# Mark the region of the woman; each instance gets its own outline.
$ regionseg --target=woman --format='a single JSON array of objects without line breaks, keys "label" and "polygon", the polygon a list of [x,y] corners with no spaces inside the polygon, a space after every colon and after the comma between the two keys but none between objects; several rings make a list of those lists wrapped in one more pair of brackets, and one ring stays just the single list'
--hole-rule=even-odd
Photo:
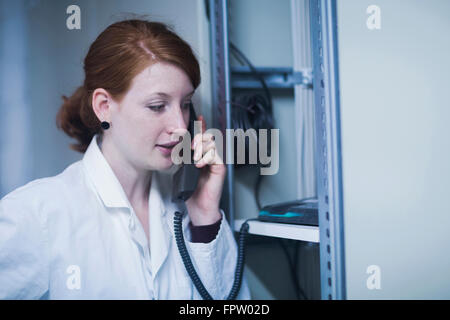
[{"label": "woman", "polygon": [[[171,200],[173,164],[171,154],[177,132],[186,132],[190,114],[191,98],[200,82],[199,65],[188,44],[162,23],[139,20],[126,20],[111,25],[102,32],[92,44],[84,61],[85,82],[70,98],[66,98],[57,116],[57,125],[79,142],[71,147],[84,154],[83,159],[69,166],[57,176],[35,180],[5,196],[0,203],[0,298],[25,299],[201,299],[185,269],[173,235],[174,212],[183,210]],[[237,255],[236,244],[231,230],[219,205],[226,169],[215,149],[214,139],[207,135],[196,135],[191,146],[201,172],[197,188],[185,205],[188,212],[183,219],[185,239],[193,263],[204,285],[214,299],[225,299],[232,286]],[[237,299],[251,298],[245,279]]]}]

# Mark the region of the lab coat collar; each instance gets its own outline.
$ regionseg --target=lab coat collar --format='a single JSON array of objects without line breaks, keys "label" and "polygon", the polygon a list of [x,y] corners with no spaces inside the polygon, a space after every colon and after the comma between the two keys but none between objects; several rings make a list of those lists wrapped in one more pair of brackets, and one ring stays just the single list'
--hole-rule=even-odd
[{"label": "lab coat collar", "polygon": [[98,133],[92,139],[83,157],[82,162],[98,193],[105,206],[110,207],[125,207],[131,209],[131,206],[121,185],[114,173],[111,167],[102,153],[98,145]]}]

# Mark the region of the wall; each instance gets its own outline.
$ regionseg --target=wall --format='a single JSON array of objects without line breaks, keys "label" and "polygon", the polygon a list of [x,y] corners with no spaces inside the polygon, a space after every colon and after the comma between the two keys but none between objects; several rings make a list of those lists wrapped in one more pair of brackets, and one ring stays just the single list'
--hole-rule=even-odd
[{"label": "wall", "polygon": [[[450,139],[448,97],[450,63],[448,57],[450,50],[450,39],[447,34],[450,27],[450,2],[443,0],[423,1],[347,0],[338,2],[338,26],[340,71],[345,241],[347,296],[351,299],[450,299],[450,259],[447,254],[450,237],[450,205],[447,201],[450,177]],[[367,7],[374,4],[381,8],[381,30],[370,30],[366,27]],[[369,276],[366,272],[369,265],[379,266],[381,288],[369,290],[366,282]]]}]

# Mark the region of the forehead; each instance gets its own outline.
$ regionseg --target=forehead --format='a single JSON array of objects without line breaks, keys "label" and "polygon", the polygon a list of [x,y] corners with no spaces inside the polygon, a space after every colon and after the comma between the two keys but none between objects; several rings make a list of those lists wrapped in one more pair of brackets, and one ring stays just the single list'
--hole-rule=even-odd
[{"label": "forehead", "polygon": [[176,97],[180,96],[183,97],[193,91],[193,86],[187,74],[182,69],[167,63],[158,62],[145,68],[134,78],[130,91],[139,96],[144,98],[156,93],[164,93],[169,96]]}]

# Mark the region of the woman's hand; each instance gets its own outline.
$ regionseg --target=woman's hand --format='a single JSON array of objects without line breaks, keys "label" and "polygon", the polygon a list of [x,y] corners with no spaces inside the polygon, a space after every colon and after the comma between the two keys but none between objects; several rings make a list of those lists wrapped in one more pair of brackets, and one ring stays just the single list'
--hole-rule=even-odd
[{"label": "woman's hand", "polygon": [[197,134],[192,141],[191,147],[194,151],[194,160],[196,167],[200,169],[200,174],[197,187],[194,193],[186,202],[186,204],[191,221],[194,226],[212,224],[216,222],[221,218],[221,214],[219,210],[219,204],[221,196],[226,173],[226,168],[216,149],[216,145],[212,134],[203,134],[206,130],[206,124],[202,115],[200,115],[197,120],[202,122],[202,134]]}]

